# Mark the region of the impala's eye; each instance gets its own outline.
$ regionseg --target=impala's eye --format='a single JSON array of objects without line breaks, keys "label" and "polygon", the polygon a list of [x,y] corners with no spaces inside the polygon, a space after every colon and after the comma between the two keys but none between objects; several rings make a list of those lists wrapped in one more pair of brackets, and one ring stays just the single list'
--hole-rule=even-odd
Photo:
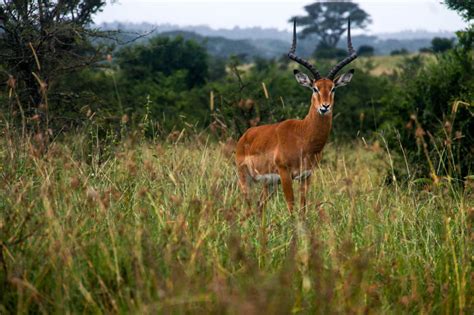
[{"label": "impala's eye", "polygon": [[315,87],[313,87],[313,91],[316,93],[319,93],[319,90]]},{"label": "impala's eye", "polygon": [[335,91],[335,87],[334,87],[331,89],[331,93],[334,93]]}]

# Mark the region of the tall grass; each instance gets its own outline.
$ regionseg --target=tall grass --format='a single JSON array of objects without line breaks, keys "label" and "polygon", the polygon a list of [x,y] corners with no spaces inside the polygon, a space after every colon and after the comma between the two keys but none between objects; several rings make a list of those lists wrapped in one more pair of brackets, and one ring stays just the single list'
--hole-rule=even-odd
[{"label": "tall grass", "polygon": [[45,155],[34,154],[34,140],[20,140],[6,132],[0,141],[1,182],[0,187],[0,313],[223,313],[259,314],[264,313],[473,313],[472,270],[474,206],[472,190],[454,190],[448,182],[420,186],[414,182],[400,187],[396,181],[386,184],[391,173],[388,152],[378,147],[356,143],[340,147],[329,143],[322,166],[316,171],[309,195],[310,205],[291,214],[287,211],[283,196],[279,190],[261,214],[243,204],[238,188],[230,144],[221,145],[201,136],[163,142],[145,141],[138,137],[123,141],[113,148],[104,148],[96,144],[88,133],[78,133],[52,142]]}]

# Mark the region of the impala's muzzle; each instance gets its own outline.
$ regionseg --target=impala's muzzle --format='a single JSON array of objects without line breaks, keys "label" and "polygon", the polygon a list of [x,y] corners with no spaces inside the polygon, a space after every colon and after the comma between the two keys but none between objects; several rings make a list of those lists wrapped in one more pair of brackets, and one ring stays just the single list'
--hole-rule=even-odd
[{"label": "impala's muzzle", "polygon": [[319,107],[318,111],[321,115],[325,115],[325,114],[330,112],[330,105],[328,105],[324,104]]}]

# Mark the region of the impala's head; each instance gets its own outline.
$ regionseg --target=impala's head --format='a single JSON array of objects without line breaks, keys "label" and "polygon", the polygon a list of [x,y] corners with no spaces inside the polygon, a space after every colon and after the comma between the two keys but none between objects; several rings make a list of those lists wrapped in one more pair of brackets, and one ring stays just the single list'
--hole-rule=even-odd
[{"label": "impala's head", "polygon": [[314,66],[307,61],[299,57],[295,54],[296,46],[296,20],[294,21],[293,40],[292,46],[288,55],[289,58],[297,62],[307,68],[313,74],[314,80],[304,73],[298,70],[294,70],[295,77],[299,84],[303,86],[311,89],[313,93],[312,98],[312,103],[320,115],[324,115],[331,112],[334,102],[334,97],[336,88],[346,85],[350,82],[354,73],[354,69],[349,70],[348,72],[338,76],[336,76],[341,69],[352,61],[358,57],[352,45],[350,31],[350,18],[348,24],[348,46],[349,56],[344,59],[334,66],[326,77],[322,77]]},{"label": "impala's head", "polygon": [[294,71],[295,77],[299,84],[312,90],[312,103],[316,108],[319,114],[324,115],[330,113],[332,109],[334,103],[334,99],[335,93],[336,88],[343,86],[347,84],[351,81],[354,71],[354,69],[349,70],[348,72],[336,77],[334,80],[327,78],[314,79],[310,79],[306,74],[295,69]]}]

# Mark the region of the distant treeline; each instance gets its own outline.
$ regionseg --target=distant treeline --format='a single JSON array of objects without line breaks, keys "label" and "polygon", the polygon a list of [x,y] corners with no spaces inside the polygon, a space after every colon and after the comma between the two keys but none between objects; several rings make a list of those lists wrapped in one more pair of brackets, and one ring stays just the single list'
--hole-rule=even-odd
[{"label": "distant treeline", "polygon": [[[160,25],[156,26],[146,23],[137,24],[116,22],[116,23],[103,23],[99,27],[105,30],[121,30],[124,41],[132,39],[138,34],[150,34],[140,39],[140,41],[146,41],[156,35],[169,36],[173,37],[179,35],[186,39],[192,39],[204,45],[210,54],[216,57],[226,58],[232,55],[244,55],[249,57],[274,58],[279,58],[284,51],[288,50],[291,37],[290,32],[280,31],[276,29],[250,28],[237,28],[226,30],[221,29],[215,30],[207,26],[185,27],[170,25]],[[454,38],[456,34],[449,32],[395,32],[392,39],[390,34],[383,34],[379,36],[353,35],[354,46],[357,50],[361,46],[373,46],[375,55],[389,55],[392,51],[403,49],[409,52],[416,52],[431,45],[431,40],[435,37]],[[297,50],[304,55],[312,55],[319,41],[313,37],[308,37],[299,41]],[[338,47],[345,48],[345,38],[339,42]]]}]

